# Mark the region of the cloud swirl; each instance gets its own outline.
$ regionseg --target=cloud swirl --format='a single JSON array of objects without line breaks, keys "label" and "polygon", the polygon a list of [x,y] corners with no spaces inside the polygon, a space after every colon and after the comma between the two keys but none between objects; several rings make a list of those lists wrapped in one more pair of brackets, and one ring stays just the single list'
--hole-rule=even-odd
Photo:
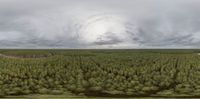
[{"label": "cloud swirl", "polygon": [[112,0],[88,0],[84,1],[76,0],[37,0],[0,0],[0,48],[200,48],[200,9],[200,0],[118,0],[120,1]]}]

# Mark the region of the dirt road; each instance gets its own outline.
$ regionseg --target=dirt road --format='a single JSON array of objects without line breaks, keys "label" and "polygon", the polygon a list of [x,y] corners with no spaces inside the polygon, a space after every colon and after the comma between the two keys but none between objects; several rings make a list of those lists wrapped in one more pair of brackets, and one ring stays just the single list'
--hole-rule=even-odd
[{"label": "dirt road", "polygon": [[0,53],[0,57],[9,58],[20,58],[18,57],[5,55]]}]

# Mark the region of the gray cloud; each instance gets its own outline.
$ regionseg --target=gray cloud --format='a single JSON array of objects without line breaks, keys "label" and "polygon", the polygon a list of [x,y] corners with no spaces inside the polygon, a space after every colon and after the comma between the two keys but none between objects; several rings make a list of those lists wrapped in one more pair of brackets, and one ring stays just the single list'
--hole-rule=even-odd
[{"label": "gray cloud", "polygon": [[99,36],[95,42],[93,43],[99,45],[104,45],[117,44],[122,42],[119,37],[116,37],[114,33],[108,33],[110,32],[106,33],[104,34],[106,35],[103,35]]},{"label": "gray cloud", "polygon": [[116,0],[85,0],[84,2],[80,0],[9,0],[0,0],[0,48],[199,48],[200,46],[200,13],[199,0]]}]

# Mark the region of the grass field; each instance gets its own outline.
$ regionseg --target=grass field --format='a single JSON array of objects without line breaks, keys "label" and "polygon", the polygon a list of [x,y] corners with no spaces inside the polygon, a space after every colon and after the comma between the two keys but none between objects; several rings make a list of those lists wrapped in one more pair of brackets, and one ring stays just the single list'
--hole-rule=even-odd
[{"label": "grass field", "polygon": [[154,98],[158,99],[171,98],[200,98],[200,50],[196,49],[194,50],[190,49],[186,50],[180,49],[173,50],[165,49],[141,49],[133,50],[129,49],[113,50],[58,50],[14,50],[2,49],[0,52],[0,97],[5,97],[8,99],[12,98],[13,99],[64,99],[79,98],[83,99],[88,97],[98,99],[102,98],[107,99],[140,97],[140,99],[150,99]]}]

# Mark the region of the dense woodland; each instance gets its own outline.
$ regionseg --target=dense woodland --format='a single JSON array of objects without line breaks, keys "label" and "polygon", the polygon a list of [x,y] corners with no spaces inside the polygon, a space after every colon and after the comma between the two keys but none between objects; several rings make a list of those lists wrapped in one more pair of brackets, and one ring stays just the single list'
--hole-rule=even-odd
[{"label": "dense woodland", "polygon": [[[1,97],[13,95],[45,94],[64,94],[71,93],[75,95],[106,97],[133,97],[156,96],[189,97],[200,97],[200,57],[198,54],[198,50],[0,50],[0,53],[5,56],[0,56],[0,95]],[[3,57],[8,56],[10,57]]]}]

